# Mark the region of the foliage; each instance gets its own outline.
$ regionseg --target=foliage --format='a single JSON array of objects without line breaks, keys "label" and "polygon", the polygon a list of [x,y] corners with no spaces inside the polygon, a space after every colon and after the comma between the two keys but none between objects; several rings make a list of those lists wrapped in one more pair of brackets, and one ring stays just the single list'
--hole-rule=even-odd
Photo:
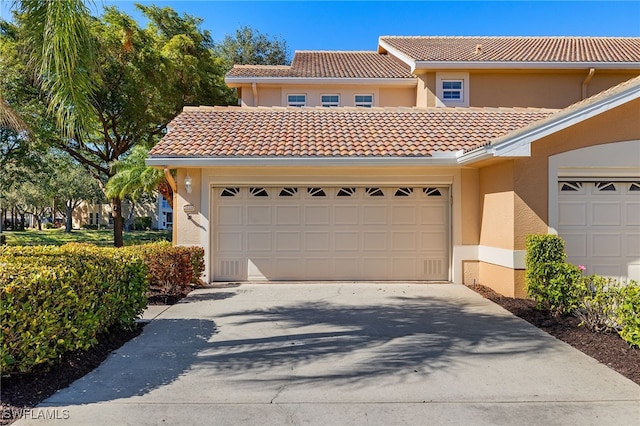
[{"label": "foliage", "polygon": [[148,230],[151,228],[152,224],[152,218],[148,216],[143,216],[145,217],[136,217],[134,220],[133,226],[133,230]]},{"label": "foliage", "polygon": [[581,295],[581,302],[579,307],[574,311],[574,315],[581,320],[581,324],[594,331],[599,332],[607,332],[620,329],[620,325],[617,319],[617,310],[621,301],[621,296],[620,288],[616,280],[595,275],[591,275],[583,278],[580,291]]},{"label": "foliage", "polygon": [[278,37],[270,38],[268,34],[263,34],[253,28],[246,26],[241,26],[236,30],[235,35],[226,35],[223,41],[216,46],[216,51],[225,61],[229,70],[234,64],[251,65],[284,65],[289,64],[290,53],[286,41]]},{"label": "foliage", "polygon": [[95,70],[93,41],[89,30],[91,16],[83,0],[50,1],[32,0],[15,1],[16,19],[19,24],[19,34],[23,44],[26,57],[29,58],[30,69],[37,77],[48,102],[48,110],[55,115],[59,127],[66,135],[74,136],[77,129],[88,130],[89,117],[94,113],[91,101],[95,86],[93,74]]},{"label": "foliage", "polygon": [[635,281],[630,281],[626,286],[621,286],[619,290],[620,294],[620,304],[618,307],[618,313],[617,320],[621,326],[619,333],[621,337],[631,345],[640,348],[640,285]]},{"label": "foliage", "polygon": [[149,289],[152,295],[175,296],[185,296],[191,289],[193,285],[200,285],[200,276],[204,268],[204,250],[200,247],[187,247],[181,246],[173,247],[168,243],[157,243],[138,246],[127,247],[126,250],[142,258],[149,270]]},{"label": "foliage", "polygon": [[566,256],[564,248],[564,242],[560,237],[553,235],[528,235],[526,245],[527,250],[526,261],[526,284],[529,297],[536,301],[538,308],[549,310],[554,316],[570,313],[578,307],[580,298],[579,285],[582,277],[580,268],[565,262]]},{"label": "foliage", "polygon": [[0,311],[2,319],[2,351],[0,363],[3,373],[26,372],[41,364],[53,364],[63,352],[89,348],[96,343],[95,336],[113,327],[131,327],[146,306],[147,279],[147,269],[141,258],[134,253],[122,250],[101,248],[89,245],[70,244],[62,247],[45,246],[33,247],[0,246],[0,261],[5,265],[0,272]]},{"label": "foliage", "polygon": [[145,161],[148,155],[149,150],[145,147],[140,145],[133,148],[130,153],[125,159],[118,161],[113,165],[116,172],[109,180],[106,186],[106,193],[108,197],[118,197],[122,198],[129,196],[135,201],[145,194],[150,195],[154,194],[156,190],[159,190],[172,208],[173,192],[168,183],[162,170],[146,166]]}]

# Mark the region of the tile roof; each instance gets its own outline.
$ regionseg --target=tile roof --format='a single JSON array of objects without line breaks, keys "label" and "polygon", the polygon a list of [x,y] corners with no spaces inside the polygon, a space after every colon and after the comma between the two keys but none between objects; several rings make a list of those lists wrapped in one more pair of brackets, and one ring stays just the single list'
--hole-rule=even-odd
[{"label": "tile roof", "polygon": [[297,51],[290,66],[270,66],[236,65],[228,72],[227,77],[267,77],[342,78],[414,78],[407,67],[389,55],[378,53],[374,51]]},{"label": "tile roof", "polygon": [[408,56],[415,61],[440,62],[452,61],[489,62],[494,61],[519,62],[640,62],[640,38],[622,37],[465,37],[419,36],[413,37],[381,36],[380,40]]},{"label": "tile roof", "polygon": [[170,130],[150,152],[150,158],[174,157],[183,158],[246,158],[259,157],[282,158],[317,157],[427,157],[436,152],[455,152],[487,144],[492,140],[550,115],[557,110],[517,108],[431,108],[427,109],[407,108],[311,108],[275,107],[271,108],[205,107],[188,107],[169,124]]}]

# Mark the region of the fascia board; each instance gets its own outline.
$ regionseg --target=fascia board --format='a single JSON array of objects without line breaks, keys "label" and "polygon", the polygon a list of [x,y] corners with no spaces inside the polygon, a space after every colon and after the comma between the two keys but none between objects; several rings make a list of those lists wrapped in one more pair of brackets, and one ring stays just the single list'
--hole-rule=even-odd
[{"label": "fascia board", "polygon": [[547,69],[552,70],[565,69],[588,69],[592,68],[601,69],[634,70],[640,69],[640,62],[525,62],[503,61],[415,61],[413,70],[453,70],[457,69],[472,70],[503,69]]},{"label": "fascia board", "polygon": [[561,111],[526,128],[519,130],[495,140],[492,144],[496,156],[526,156],[530,155],[530,144],[535,141],[612,109],[640,96],[640,85],[635,85],[627,89],[612,95],[600,101],[589,103],[567,111]]},{"label": "fascia board", "polygon": [[343,78],[303,77],[225,77],[226,84],[287,84],[310,85],[366,85],[389,86],[416,86],[418,81],[414,78]]},{"label": "fascia board", "polygon": [[284,158],[262,157],[235,157],[231,158],[207,157],[186,158],[182,157],[148,157],[145,162],[147,166],[176,168],[181,167],[204,167],[227,166],[342,166],[407,166],[411,165],[438,166],[453,166],[457,165],[456,153],[444,153],[431,157],[385,157],[381,158],[369,157],[331,158],[315,157],[300,157]]},{"label": "fascia board", "polygon": [[458,165],[462,165],[472,163],[494,157],[494,151],[492,146],[488,145],[473,150],[468,152],[459,154],[457,158]]},{"label": "fascia board", "polygon": [[404,63],[409,66],[412,73],[416,70],[416,61],[412,58],[396,48],[390,45],[386,42],[380,38],[378,43],[379,47],[381,47],[389,53]]}]

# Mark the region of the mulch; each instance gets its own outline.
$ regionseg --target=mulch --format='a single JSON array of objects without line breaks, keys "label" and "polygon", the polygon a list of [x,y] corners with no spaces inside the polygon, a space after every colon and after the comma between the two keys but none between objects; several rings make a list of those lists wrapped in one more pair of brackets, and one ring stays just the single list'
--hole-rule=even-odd
[{"label": "mulch", "polygon": [[[20,408],[32,408],[42,401],[99,366],[110,353],[141,333],[143,325],[139,324],[134,330],[113,330],[98,337],[98,344],[86,351],[77,351],[64,355],[59,362],[50,368],[23,375],[2,376],[0,386],[0,426],[8,425],[16,421],[14,417]],[[555,318],[547,312],[537,310],[533,300],[504,297],[485,286],[475,285],[469,287],[483,296],[553,336],[567,343],[640,385],[640,349],[631,347],[615,333],[596,333],[580,326],[577,318],[570,316]],[[174,300],[159,297],[150,301],[150,304],[171,302],[175,303],[179,297]]]}]

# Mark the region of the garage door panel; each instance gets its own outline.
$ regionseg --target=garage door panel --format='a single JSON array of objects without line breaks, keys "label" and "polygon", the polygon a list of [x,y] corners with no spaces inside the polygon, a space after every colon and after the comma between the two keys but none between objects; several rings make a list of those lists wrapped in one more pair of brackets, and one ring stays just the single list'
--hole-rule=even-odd
[{"label": "garage door panel", "polygon": [[328,206],[304,206],[304,225],[329,225],[330,223],[329,216],[330,218],[330,210]]},{"label": "garage door panel", "polygon": [[272,275],[271,269],[273,265],[272,259],[269,257],[264,257],[264,258],[252,256],[247,262],[248,278],[250,280],[265,280]]},{"label": "garage door panel", "polygon": [[443,225],[447,223],[447,210],[446,206],[442,205],[436,206],[430,206],[420,205],[420,225]]},{"label": "garage door panel", "polygon": [[246,223],[250,226],[255,225],[269,225],[272,223],[271,214],[272,209],[270,205],[264,206],[248,206],[246,209],[247,215],[247,219]]},{"label": "garage door panel", "polygon": [[565,232],[562,235],[565,242],[565,251],[575,257],[586,257],[588,244],[587,243],[587,233]]},{"label": "garage door panel", "polygon": [[559,226],[586,226],[587,222],[587,215],[585,201],[577,201],[573,202],[559,202]]},{"label": "garage door panel", "polygon": [[409,205],[407,206],[391,206],[392,214],[392,225],[417,225],[417,214],[416,210],[415,205]]},{"label": "garage door panel", "polygon": [[604,232],[592,232],[590,240],[591,256],[595,258],[600,257],[609,257],[614,256],[619,257],[621,254],[621,236],[619,233],[611,232],[608,233]]},{"label": "garage door panel", "polygon": [[304,251],[330,251],[330,236],[328,232],[310,232],[306,231],[308,232],[304,232]]},{"label": "garage door panel", "polygon": [[[422,188],[354,188],[346,186],[337,188],[228,188],[227,196],[220,196],[225,189],[215,188],[212,199],[214,215],[212,258],[214,280],[311,280],[315,279],[346,280],[448,279],[449,234],[448,204],[444,196],[428,196]],[[446,189],[429,188],[431,194],[448,194]],[[258,196],[265,193],[270,196]]]},{"label": "garage door panel", "polygon": [[359,245],[358,243],[359,239],[358,232],[354,231],[344,231],[336,230],[334,233],[334,250],[338,252],[355,252],[359,250]]},{"label": "garage door panel", "polygon": [[222,231],[217,233],[217,247],[218,251],[222,251],[232,253],[241,253],[244,251],[242,241],[243,243],[244,233],[236,231],[226,232]]},{"label": "garage door panel", "polygon": [[391,247],[393,251],[415,251],[418,249],[417,244],[417,237],[415,232],[407,231],[392,231],[392,247]]},{"label": "garage door panel", "polygon": [[286,206],[275,206],[276,214],[276,225],[287,226],[291,226],[300,225],[301,210],[299,206],[284,205]]},{"label": "garage door panel", "polygon": [[232,225],[242,225],[243,221],[243,210],[242,206],[217,206],[217,218],[219,226]]},{"label": "garage door panel", "polygon": [[358,225],[359,221],[359,209],[357,205],[335,205],[333,209],[334,213],[334,225]]},{"label": "garage door panel", "polygon": [[592,220],[591,224],[594,226],[606,226],[610,225],[619,226],[622,224],[621,219],[621,209],[620,202],[592,202]]},{"label": "garage door panel", "polygon": [[638,257],[640,261],[640,234],[625,234],[626,250],[627,255],[633,257]]},{"label": "garage door panel", "polygon": [[623,271],[622,272],[620,263],[608,263],[610,264],[602,263],[592,263],[591,268],[593,274],[595,274],[607,277],[619,277],[626,274],[627,270]]},{"label": "garage door panel", "polygon": [[629,225],[640,226],[640,203],[632,202],[627,202],[625,205],[626,219],[626,223]]},{"label": "garage door panel", "polygon": [[374,251],[387,251],[387,233],[378,231],[365,231],[362,233],[363,241],[363,250],[367,252]]},{"label": "garage door panel", "polygon": [[300,242],[300,232],[296,230],[297,231],[275,231],[275,251],[277,252],[300,251],[302,246]]},{"label": "garage door panel", "polygon": [[387,205],[366,205],[362,207],[363,213],[363,219],[362,223],[365,225],[387,225]]}]

